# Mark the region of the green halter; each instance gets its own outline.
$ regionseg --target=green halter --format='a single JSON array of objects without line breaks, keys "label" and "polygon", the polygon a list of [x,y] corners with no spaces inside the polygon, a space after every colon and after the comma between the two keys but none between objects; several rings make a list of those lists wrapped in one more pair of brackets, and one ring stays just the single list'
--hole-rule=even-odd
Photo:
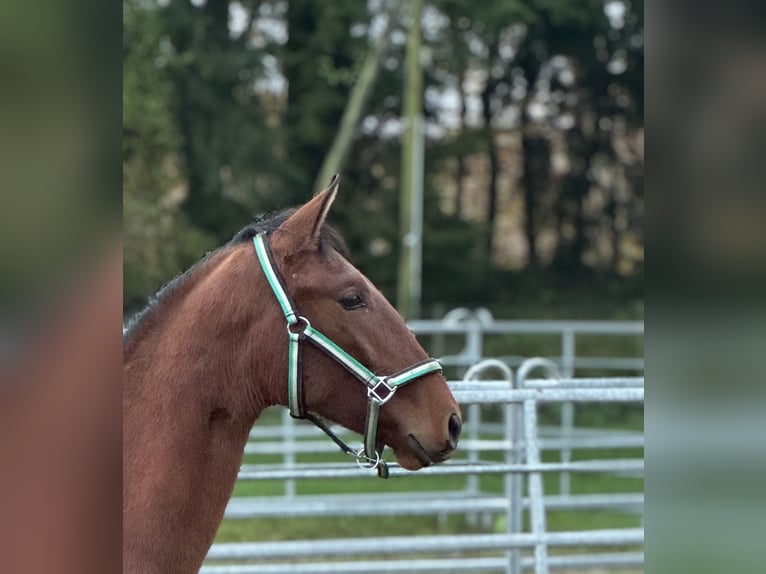
[{"label": "green halter", "polygon": [[[361,468],[378,469],[378,473],[383,479],[388,477],[387,465],[382,459],[382,449],[376,450],[376,439],[380,407],[390,400],[398,388],[430,373],[443,370],[435,359],[427,359],[390,376],[377,376],[322,333],[312,327],[309,321],[298,313],[278,273],[264,234],[260,233],[253,238],[256,253],[267,280],[286,318],[289,341],[288,354],[288,396],[290,413],[293,418],[310,420],[322,430],[347,454],[354,456]],[[368,406],[364,435],[364,446],[355,451],[336,436],[322,419],[305,408],[302,395],[300,342],[306,340],[310,342],[341,365],[367,386]]]}]

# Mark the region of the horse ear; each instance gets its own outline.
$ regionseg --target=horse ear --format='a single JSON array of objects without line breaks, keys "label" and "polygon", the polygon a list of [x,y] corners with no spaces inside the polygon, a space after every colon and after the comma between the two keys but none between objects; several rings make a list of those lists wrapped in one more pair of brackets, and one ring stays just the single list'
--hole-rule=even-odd
[{"label": "horse ear", "polygon": [[321,230],[330,208],[336,197],[339,185],[339,177],[336,173],[325,189],[317,194],[308,202],[302,206],[285,221],[278,229],[274,239],[279,241],[284,253],[293,253],[305,248],[316,249],[319,245]]}]

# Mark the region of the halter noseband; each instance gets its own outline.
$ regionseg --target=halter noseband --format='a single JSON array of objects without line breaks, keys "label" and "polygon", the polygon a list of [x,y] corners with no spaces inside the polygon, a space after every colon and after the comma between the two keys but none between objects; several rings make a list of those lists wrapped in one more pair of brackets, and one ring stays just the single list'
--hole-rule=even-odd
[{"label": "halter noseband", "polygon": [[[388,468],[382,457],[382,449],[375,448],[380,407],[390,400],[398,388],[430,373],[443,370],[436,359],[426,359],[392,375],[382,377],[375,374],[323,334],[312,327],[308,319],[299,314],[285,287],[284,283],[277,270],[263,232],[253,238],[256,253],[267,280],[286,318],[289,341],[288,354],[288,396],[290,413],[293,418],[310,420],[323,431],[347,454],[354,456],[359,467],[378,470],[378,476],[388,478]],[[351,448],[331,430],[325,421],[305,408],[302,394],[300,341],[307,340],[337,362],[363,383],[367,387],[368,405],[364,435],[364,446],[357,450]]]}]

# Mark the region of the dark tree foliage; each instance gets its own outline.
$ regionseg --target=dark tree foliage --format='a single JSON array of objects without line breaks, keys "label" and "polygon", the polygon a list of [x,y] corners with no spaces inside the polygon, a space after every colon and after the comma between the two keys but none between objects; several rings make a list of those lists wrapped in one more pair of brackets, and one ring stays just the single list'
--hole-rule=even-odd
[{"label": "dark tree foliage", "polygon": [[[253,207],[259,207],[256,194],[279,194],[283,176],[290,172],[278,157],[284,144],[279,131],[271,128],[267,122],[267,111],[260,97],[253,89],[253,84],[263,73],[263,60],[268,51],[251,45],[249,30],[236,34],[230,30],[230,10],[232,3],[226,1],[206,2],[198,6],[186,0],[172,0],[159,12],[167,34],[163,40],[171,54],[169,70],[176,92],[173,111],[182,139],[180,153],[188,187],[188,194],[182,206],[194,225],[225,241],[239,226]],[[249,2],[250,18],[254,18],[263,3]]]},{"label": "dark tree foliage", "polygon": [[[503,302],[518,294],[601,286],[640,293],[643,238],[643,2],[639,0],[488,0],[434,0],[425,3],[423,19],[424,109],[427,125],[424,223],[423,306]],[[257,0],[212,2],[127,0],[124,5],[124,167],[126,230],[126,304],[134,305],[213,247],[224,242],[253,215],[301,203],[310,197],[314,180],[331,145],[359,71],[372,46],[383,14],[393,15],[378,76],[342,171],[341,193],[330,218],[343,231],[357,265],[393,299],[396,286],[400,151],[407,2],[320,2],[316,0]]]},{"label": "dark tree foliage", "polygon": [[[288,155],[298,175],[298,182],[305,190],[309,190],[320,168],[324,155],[329,149],[366,48],[366,39],[353,38],[350,33],[351,26],[368,20],[365,2],[318,2],[314,0],[291,0],[288,4],[286,19],[289,35],[282,60],[283,72],[288,83],[287,106],[284,118]],[[294,199],[298,201],[306,195],[296,194]]]}]

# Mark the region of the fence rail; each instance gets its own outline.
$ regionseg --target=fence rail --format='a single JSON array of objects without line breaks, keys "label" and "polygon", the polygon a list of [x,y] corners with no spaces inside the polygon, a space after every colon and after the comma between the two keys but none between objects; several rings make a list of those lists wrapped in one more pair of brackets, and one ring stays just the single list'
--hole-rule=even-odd
[{"label": "fence rail", "polygon": [[[463,559],[457,563],[454,559],[419,559],[375,561],[365,560],[350,562],[271,564],[208,566],[200,570],[200,574],[357,574],[361,572],[369,574],[405,572],[409,574],[458,571],[474,573],[483,572],[502,572],[506,567],[507,560],[503,557],[476,557]],[[569,571],[574,569],[611,568],[638,568],[643,566],[644,559],[642,551],[558,556],[551,556],[548,561],[549,569],[565,569]],[[521,559],[520,567],[525,571],[533,570],[535,566],[534,560],[530,557]]]},{"label": "fence rail", "polygon": [[581,546],[585,545],[618,546],[642,544],[644,539],[643,528],[629,529],[593,530],[586,532],[560,532],[538,533],[418,536],[366,538],[352,538],[318,541],[310,540],[255,543],[232,543],[214,545],[208,556],[212,559],[236,559],[240,560],[312,558],[317,557],[368,555],[395,555],[411,553],[443,552],[446,548],[451,552],[463,552],[489,550],[504,550],[508,548],[527,548],[542,544],[554,546]]},{"label": "fence rail", "polygon": [[[450,310],[442,320],[414,320],[407,323],[416,335],[432,337],[432,354],[439,357],[442,364],[448,367],[466,368],[488,356],[485,350],[487,336],[508,335],[543,336],[558,336],[560,340],[560,356],[546,358],[558,363],[563,376],[573,376],[577,370],[585,369],[615,372],[642,372],[644,368],[642,345],[637,346],[633,356],[626,357],[604,356],[587,356],[577,352],[577,341],[583,337],[628,338],[642,344],[644,328],[642,321],[507,320],[496,320],[487,309],[471,310],[464,308]],[[444,336],[462,336],[463,348],[455,354],[447,354],[442,351]],[[520,355],[492,356],[513,367],[519,366],[528,358]]]},{"label": "fence rail", "polygon": [[[285,504],[284,497],[239,497],[232,499],[226,510],[226,518],[247,518],[288,517],[295,518],[321,516],[371,516],[394,515],[437,515],[458,513],[487,512],[499,513],[507,511],[509,500],[501,494],[483,494],[469,498],[463,493],[396,493],[301,496],[299,504]],[[617,509],[639,513],[645,497],[640,493],[622,494],[570,495],[553,495],[544,497],[545,508],[549,510]],[[523,510],[530,507],[529,497],[524,497],[521,502]]]}]

